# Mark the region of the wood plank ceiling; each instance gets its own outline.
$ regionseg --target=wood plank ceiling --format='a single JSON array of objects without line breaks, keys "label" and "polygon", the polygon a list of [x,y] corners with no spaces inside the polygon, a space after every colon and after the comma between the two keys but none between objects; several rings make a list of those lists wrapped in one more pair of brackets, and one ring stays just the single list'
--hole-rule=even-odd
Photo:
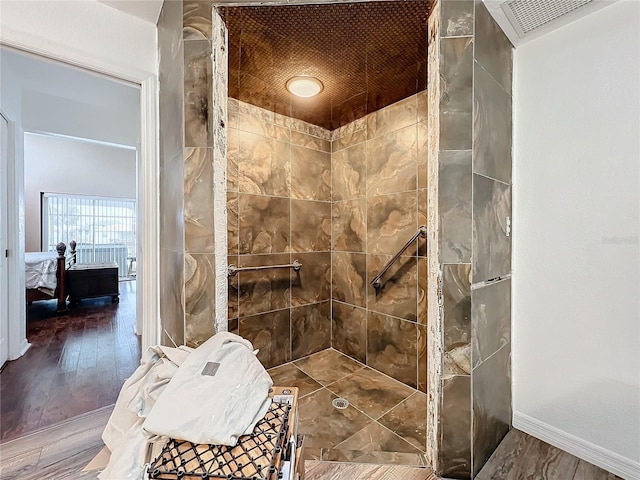
[{"label": "wood plank ceiling", "polygon": [[[229,29],[229,95],[242,101],[332,130],[414,94],[426,88],[427,40],[427,19],[435,0],[392,1],[305,5],[230,7],[218,7]],[[324,85],[324,89],[317,97],[302,99],[291,95],[286,88],[287,79],[298,75],[309,75],[318,78]]]}]

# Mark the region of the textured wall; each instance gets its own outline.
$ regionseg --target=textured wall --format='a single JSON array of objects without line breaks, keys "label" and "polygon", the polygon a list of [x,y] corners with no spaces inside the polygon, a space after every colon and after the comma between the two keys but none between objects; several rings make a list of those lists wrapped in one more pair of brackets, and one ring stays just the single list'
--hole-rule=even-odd
[{"label": "textured wall", "polygon": [[442,0],[440,7],[440,37],[438,191],[442,342],[443,351],[439,421],[440,436],[438,473],[446,477],[471,478],[478,472],[508,430],[511,418],[510,375],[510,289],[511,145],[512,141],[511,108],[512,47],[481,1],[467,0],[462,1]]},{"label": "textured wall", "polygon": [[333,203],[332,208],[332,260],[333,266],[332,289],[333,320],[332,337],[333,347],[410,386],[426,392],[426,274],[427,264],[425,240],[419,239],[385,275],[380,289],[375,289],[368,283],[417,230],[418,226],[426,224],[427,190],[426,164],[427,120],[427,97],[424,91],[331,132],[332,134]]},{"label": "textured wall", "polygon": [[240,273],[229,282],[229,329],[248,339],[260,350],[258,357],[267,368],[317,352],[331,345],[330,299],[331,273],[331,145],[329,132],[319,127],[229,98],[227,185],[228,193],[228,245],[229,263],[242,267],[291,263],[297,259],[304,265],[299,272],[287,269]]}]

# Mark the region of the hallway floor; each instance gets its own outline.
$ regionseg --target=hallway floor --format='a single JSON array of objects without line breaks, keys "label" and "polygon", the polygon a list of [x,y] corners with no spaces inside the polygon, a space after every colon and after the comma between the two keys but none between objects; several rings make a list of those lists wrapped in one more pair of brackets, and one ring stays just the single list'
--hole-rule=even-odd
[{"label": "hallway floor", "polygon": [[[307,457],[324,460],[375,463],[375,462],[412,465],[425,465],[426,431],[426,420],[427,400],[426,395],[364,365],[333,349],[327,349],[312,355],[269,370],[275,386],[294,386],[300,388],[299,412],[299,432],[304,435]],[[332,401],[338,397],[346,399],[350,404],[346,409],[339,409],[332,405]]]},{"label": "hallway floor", "polygon": [[136,281],[120,282],[120,303],[111,303],[110,297],[82,300],[79,305],[60,315],[55,312],[56,300],[35,302],[27,308],[27,337],[32,346],[23,357],[8,363],[0,375],[0,441],[4,442],[42,428],[99,408],[114,404],[124,380],[137,368],[140,358],[140,346],[138,338],[134,333],[136,300]]}]

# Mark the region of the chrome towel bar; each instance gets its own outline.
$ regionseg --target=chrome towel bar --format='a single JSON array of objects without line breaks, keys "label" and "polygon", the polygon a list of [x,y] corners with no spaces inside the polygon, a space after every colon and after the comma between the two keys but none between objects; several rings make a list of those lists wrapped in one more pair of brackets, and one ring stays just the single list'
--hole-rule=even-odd
[{"label": "chrome towel bar", "polygon": [[293,264],[274,265],[262,266],[242,267],[238,267],[232,264],[228,266],[227,273],[228,277],[230,278],[234,277],[237,273],[241,272],[256,271],[270,269],[276,269],[291,268],[295,271],[299,271],[302,267],[302,264],[298,260],[294,260]]},{"label": "chrome towel bar", "polygon": [[396,254],[383,268],[370,283],[373,287],[377,289],[381,287],[381,283],[380,279],[386,272],[416,240],[418,237],[427,238],[427,227],[423,225],[424,226],[420,226],[418,230],[411,238]]}]

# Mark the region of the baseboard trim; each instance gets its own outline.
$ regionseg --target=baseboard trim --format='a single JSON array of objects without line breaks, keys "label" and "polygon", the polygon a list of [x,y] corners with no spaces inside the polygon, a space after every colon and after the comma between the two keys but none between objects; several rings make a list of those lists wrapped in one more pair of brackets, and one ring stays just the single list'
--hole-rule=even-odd
[{"label": "baseboard trim", "polygon": [[584,440],[522,413],[513,411],[513,426],[518,429],[588,462],[606,470],[627,480],[640,480],[640,463],[636,462],[592,443]]},{"label": "baseboard trim", "polygon": [[25,338],[21,345],[20,352],[20,357],[22,356],[30,349],[31,345]]}]

